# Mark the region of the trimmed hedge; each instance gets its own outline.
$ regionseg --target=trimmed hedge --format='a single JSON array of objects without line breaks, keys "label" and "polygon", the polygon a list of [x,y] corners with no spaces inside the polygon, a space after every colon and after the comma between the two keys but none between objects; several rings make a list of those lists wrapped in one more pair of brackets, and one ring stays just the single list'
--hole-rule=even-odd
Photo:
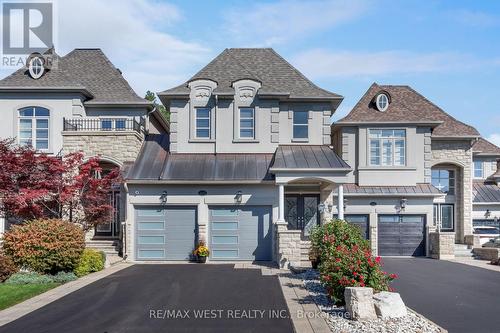
[{"label": "trimmed hedge", "polygon": [[81,277],[90,273],[99,271],[104,269],[105,263],[105,255],[103,252],[92,249],[85,249],[79,261],[77,266],[73,272],[79,277]]},{"label": "trimmed hedge", "polygon": [[3,282],[9,278],[10,276],[18,271],[18,269],[15,264],[10,257],[4,255],[4,254],[0,253],[0,283]]},{"label": "trimmed hedge", "polygon": [[83,230],[77,225],[72,223],[56,219],[41,219],[27,222],[23,224],[14,226],[4,234],[4,242],[3,247],[7,255],[11,257],[18,266],[33,271],[44,274],[55,274],[61,271],[72,271],[76,266],[85,246],[85,239]]}]

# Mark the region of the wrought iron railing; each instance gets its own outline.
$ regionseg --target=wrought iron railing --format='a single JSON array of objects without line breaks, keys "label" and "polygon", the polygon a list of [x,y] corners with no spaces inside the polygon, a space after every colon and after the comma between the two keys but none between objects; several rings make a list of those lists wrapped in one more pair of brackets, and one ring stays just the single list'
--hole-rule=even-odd
[{"label": "wrought iron railing", "polygon": [[80,118],[63,118],[63,131],[80,131],[84,132],[95,131],[102,131],[106,132],[109,131],[113,132],[130,131],[135,131],[140,133],[144,129],[144,125],[142,119],[140,122],[133,118],[91,118],[84,117]]}]

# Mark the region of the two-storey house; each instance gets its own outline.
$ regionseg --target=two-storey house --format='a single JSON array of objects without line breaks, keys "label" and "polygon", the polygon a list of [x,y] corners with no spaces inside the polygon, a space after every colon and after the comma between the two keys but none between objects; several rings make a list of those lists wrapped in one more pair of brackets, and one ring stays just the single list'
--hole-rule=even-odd
[{"label": "two-storey house", "polygon": [[333,212],[333,192],[348,179],[351,168],[330,147],[330,118],[342,100],[341,96],[318,87],[271,49],[226,49],[185,83],[157,94],[170,113],[170,131],[168,135],[149,135],[135,164],[127,175],[127,228],[126,239],[128,259],[138,261],[161,260],[184,260],[189,258],[197,240],[204,240],[211,250],[209,261],[253,260],[276,261],[283,265],[300,263],[301,258],[307,260],[307,231]]},{"label": "two-storey house", "polygon": [[[144,140],[146,131],[157,132],[165,131],[166,123],[153,109],[151,102],[139,97],[132,89],[120,72],[100,49],[76,49],[64,56],[60,56],[52,48],[43,54],[34,54],[29,57],[26,65],[0,81],[0,107],[1,113],[0,138],[14,138],[18,144],[31,146],[41,153],[57,155],[81,150],[88,157],[98,156],[104,171],[116,167],[122,167],[125,163],[134,161]],[[96,234],[102,236],[119,237],[121,228],[117,212],[113,223],[98,225]],[[119,207],[119,189],[111,192],[110,198],[115,206]]]}]

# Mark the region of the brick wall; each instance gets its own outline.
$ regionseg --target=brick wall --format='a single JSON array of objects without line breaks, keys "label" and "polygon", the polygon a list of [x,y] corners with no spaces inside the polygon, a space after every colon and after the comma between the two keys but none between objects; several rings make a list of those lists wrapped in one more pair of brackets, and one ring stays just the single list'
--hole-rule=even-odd
[{"label": "brick wall", "polygon": [[466,235],[472,234],[472,156],[471,141],[467,140],[453,141],[439,141],[433,140],[432,145],[432,165],[443,164],[452,164],[459,167],[459,171],[456,177],[457,184],[456,193],[457,200],[456,204],[455,229],[457,241],[463,243]]}]

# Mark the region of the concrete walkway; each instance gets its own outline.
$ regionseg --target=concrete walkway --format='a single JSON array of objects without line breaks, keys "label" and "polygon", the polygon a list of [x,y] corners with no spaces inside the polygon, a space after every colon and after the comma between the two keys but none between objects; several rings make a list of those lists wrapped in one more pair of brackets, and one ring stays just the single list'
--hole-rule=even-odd
[{"label": "concrete walkway", "polygon": [[490,264],[490,260],[484,260],[469,258],[454,258],[456,259],[452,259],[448,260],[448,261],[467,265],[475,267],[482,268],[494,271],[500,272],[500,266],[496,265],[492,265]]},{"label": "concrete walkway", "polygon": [[88,285],[103,278],[130,266],[132,264],[123,263],[119,263],[103,270],[99,272],[93,273],[50,290],[4,310],[0,311],[0,326],[4,325],[28,314],[71,293]]}]

